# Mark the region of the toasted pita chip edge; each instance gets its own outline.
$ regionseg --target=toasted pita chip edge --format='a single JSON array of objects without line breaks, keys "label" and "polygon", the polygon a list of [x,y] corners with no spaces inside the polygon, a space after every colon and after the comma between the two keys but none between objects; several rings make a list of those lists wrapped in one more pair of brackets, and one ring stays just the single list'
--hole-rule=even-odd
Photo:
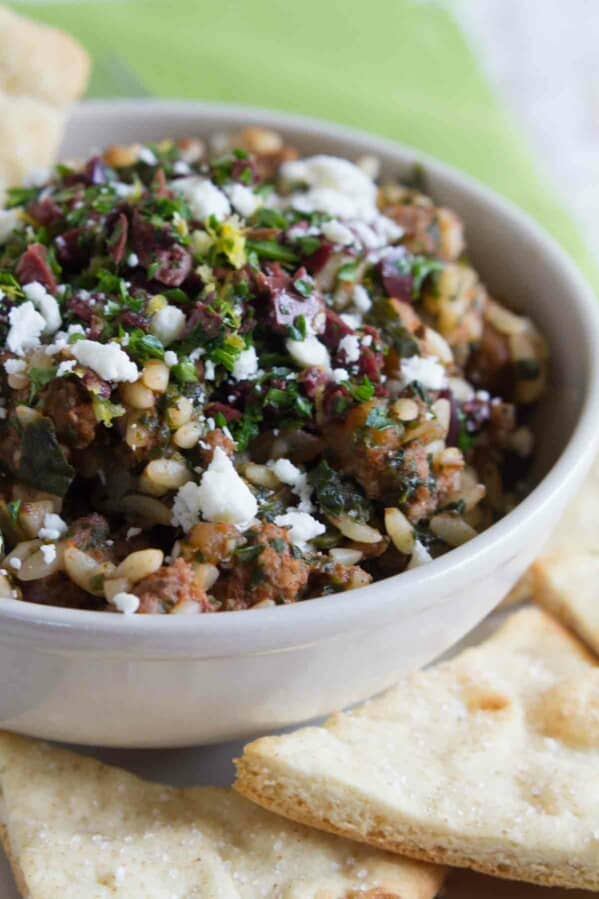
[{"label": "toasted pita chip edge", "polygon": [[[236,759],[237,777],[234,788],[243,795],[267,809],[298,822],[405,856],[430,863],[470,869],[504,879],[520,880],[540,885],[599,890],[599,865],[594,871],[571,862],[560,866],[559,870],[539,859],[527,857],[523,863],[521,851],[512,851],[506,846],[477,846],[474,853],[459,844],[458,838],[450,845],[446,834],[441,835],[421,826],[411,827],[399,815],[397,821],[390,824],[367,808],[367,799],[357,792],[353,797],[345,784],[335,785],[315,777],[310,785],[291,768],[277,752],[278,741],[286,738],[266,737],[253,742],[245,747],[243,757]],[[577,638],[541,609],[531,608],[514,613],[498,631],[482,645],[517,652],[542,642],[547,652],[564,650],[596,666],[597,660]],[[461,655],[478,651],[476,646]],[[442,666],[452,666],[452,660]]]}]

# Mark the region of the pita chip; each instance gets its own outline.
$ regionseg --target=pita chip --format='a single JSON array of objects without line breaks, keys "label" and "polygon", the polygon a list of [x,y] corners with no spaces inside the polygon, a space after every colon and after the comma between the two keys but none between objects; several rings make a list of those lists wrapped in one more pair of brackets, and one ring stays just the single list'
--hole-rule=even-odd
[{"label": "pita chip", "polygon": [[32,21],[17,14],[5,6],[0,6],[0,92],[10,95],[36,98],[50,105],[65,106],[77,100],[84,92],[90,72],[90,61],[87,53],[75,39],[58,29]]},{"label": "pita chip", "polygon": [[14,97],[0,92],[0,195],[3,185],[19,185],[32,170],[45,168],[53,162],[62,139],[65,121],[65,112],[35,98],[27,97]]},{"label": "pita chip", "polygon": [[90,63],[87,53],[73,38],[57,29],[34,22],[17,14],[4,6],[0,6],[0,208],[7,187],[19,184],[35,170],[45,169],[54,162],[62,139],[69,105],[83,94],[89,77]]},{"label": "pita chip", "polygon": [[595,463],[581,491],[569,507],[541,557],[535,561],[530,571],[531,594],[535,600],[554,614],[565,624],[572,629],[599,655],[599,457]]},{"label": "pita chip", "polygon": [[335,715],[322,727],[309,727],[281,737],[263,738],[248,745],[238,763],[237,790],[267,808],[295,820],[408,856],[543,885],[599,889],[599,667],[586,648],[543,611],[533,608],[514,613],[492,638],[445,663],[405,678],[398,686],[354,712]]},{"label": "pita chip", "polygon": [[0,787],[2,795],[2,837],[23,899],[228,899],[358,899],[433,899],[445,877],[442,868],[406,860],[309,829],[269,814],[231,791],[211,788],[176,789],[142,781],[125,771],[28,739],[0,733]]}]

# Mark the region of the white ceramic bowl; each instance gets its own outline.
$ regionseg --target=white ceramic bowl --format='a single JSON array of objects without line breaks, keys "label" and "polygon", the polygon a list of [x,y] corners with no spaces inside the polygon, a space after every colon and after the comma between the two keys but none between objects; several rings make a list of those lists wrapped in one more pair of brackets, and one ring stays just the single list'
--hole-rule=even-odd
[{"label": "white ceramic bowl", "polygon": [[552,353],[551,385],[537,417],[539,486],[510,514],[472,541],[428,565],[351,592],[285,607],[188,618],[184,616],[130,617],[43,607],[5,599],[0,606],[0,721],[6,728],[46,738],[110,746],[178,746],[233,739],[303,721],[362,700],[393,683],[400,674],[430,661],[461,638],[495,606],[531,562],[586,472],[595,450],[599,403],[599,330],[594,295],[560,248],[522,213],[467,177],[406,147],[331,124],[252,109],[204,103],[118,101],[84,104],[74,112],[62,152],[67,156],[86,154],[108,143],[210,133],[255,123],[281,130],[302,152],[327,152],[352,157],[371,152],[380,158],[386,171],[403,173],[417,160],[425,165],[431,194],[464,217],[472,260],[491,290],[530,314],[548,337]]}]

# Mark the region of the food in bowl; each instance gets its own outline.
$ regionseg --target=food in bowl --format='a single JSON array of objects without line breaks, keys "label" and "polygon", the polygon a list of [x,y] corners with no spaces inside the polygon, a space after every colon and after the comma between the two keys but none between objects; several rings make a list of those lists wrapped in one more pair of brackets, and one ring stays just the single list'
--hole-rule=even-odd
[{"label": "food in bowl", "polygon": [[5,545],[0,592],[28,602],[129,613],[201,613],[285,604],[351,589],[422,564],[473,537],[512,507],[526,488],[525,474],[533,443],[526,417],[545,386],[546,345],[532,322],[490,297],[466,258],[462,224],[454,212],[436,205],[416,184],[376,180],[375,162],[318,155],[303,159],[275,133],[254,128],[205,143],[195,139],[111,148],[83,164],[59,165],[44,183],[11,191],[8,208],[0,214],[0,326],[2,330],[0,432],[1,485],[0,522]]}]

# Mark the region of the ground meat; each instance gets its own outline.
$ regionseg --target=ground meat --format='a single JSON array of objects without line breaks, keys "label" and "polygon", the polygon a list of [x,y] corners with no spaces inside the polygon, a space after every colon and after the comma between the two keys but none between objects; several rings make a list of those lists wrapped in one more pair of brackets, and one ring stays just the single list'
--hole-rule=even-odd
[{"label": "ground meat", "polygon": [[287,146],[283,146],[280,150],[269,153],[254,153],[254,159],[255,165],[260,178],[268,180],[275,176],[280,166],[286,162],[292,161],[298,158],[298,152],[294,148]]},{"label": "ground meat", "polygon": [[413,253],[432,256],[450,262],[459,258],[464,248],[463,225],[457,215],[445,207],[437,207],[424,195],[415,191],[400,189],[397,201],[385,205],[383,212],[405,230],[401,245]]},{"label": "ground meat", "polygon": [[294,554],[288,531],[273,524],[267,523],[247,533],[248,544],[239,552],[245,554],[247,562],[240,553],[232,571],[221,576],[214,586],[213,593],[224,609],[233,610],[248,608],[265,601],[283,604],[295,602],[301,595],[308,582],[310,567],[304,559]]},{"label": "ground meat", "polygon": [[45,413],[53,420],[59,441],[74,449],[82,449],[88,447],[94,440],[98,423],[90,396],[88,392],[79,381],[71,378],[58,378],[50,382],[44,392],[42,401]]},{"label": "ground meat", "polygon": [[439,235],[436,223],[437,211],[433,205],[421,205],[413,203],[400,203],[384,209],[385,214],[403,228],[405,233],[402,244],[413,253],[418,254],[435,255],[438,249]]},{"label": "ground meat", "polygon": [[394,473],[390,466],[392,455],[401,448],[402,431],[396,428],[371,428],[367,423],[369,416],[379,405],[374,402],[367,402],[354,407],[345,419],[327,426],[324,431],[329,449],[339,463],[343,473],[351,475],[361,484],[369,498],[379,498],[389,489],[389,482],[394,480]]},{"label": "ground meat", "polygon": [[427,517],[434,511],[437,501],[437,490],[436,481],[431,472],[426,448],[416,440],[408,444],[403,444],[403,428],[394,426],[380,428],[367,426],[368,417],[377,406],[377,402],[367,402],[355,407],[343,422],[328,426],[325,431],[330,452],[337,461],[343,473],[353,477],[360,483],[369,499],[391,498],[403,509],[410,520],[415,522]]},{"label": "ground meat", "polygon": [[220,522],[215,523],[207,522],[200,522],[193,527],[182,544],[182,553],[187,558],[193,558],[197,561],[218,565],[225,559],[229,558],[243,539],[239,531],[235,526]]},{"label": "ground meat", "polygon": [[106,518],[101,515],[95,513],[76,519],[70,526],[67,538],[68,543],[96,559],[99,562],[114,561],[114,549],[113,544],[109,543],[110,526]]},{"label": "ground meat", "polygon": [[77,609],[98,610],[105,608],[105,602],[103,598],[96,597],[82,589],[60,571],[48,577],[20,583],[23,599],[31,603]]},{"label": "ground meat", "polygon": [[437,479],[433,476],[430,468],[427,448],[415,440],[398,456],[393,461],[396,466],[399,491],[397,502],[409,519],[414,523],[431,516],[435,511],[439,503],[439,485]]},{"label": "ground meat", "polygon": [[164,565],[154,573],[136,584],[133,591],[140,599],[139,614],[171,613],[180,603],[196,603],[201,612],[208,612],[213,610],[206,592],[198,586],[193,568],[189,563],[180,558],[170,565]]}]

